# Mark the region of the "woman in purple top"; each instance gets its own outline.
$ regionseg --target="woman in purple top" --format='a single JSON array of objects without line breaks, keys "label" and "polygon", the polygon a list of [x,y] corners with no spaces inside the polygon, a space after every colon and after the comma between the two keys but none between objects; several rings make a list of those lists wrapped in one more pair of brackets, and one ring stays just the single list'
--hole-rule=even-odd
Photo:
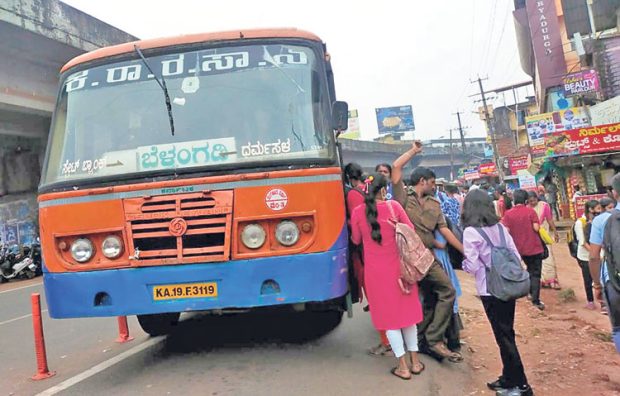
[{"label": "woman in purple top", "polygon": [[462,220],[464,231],[464,253],[463,270],[474,275],[476,280],[476,287],[500,351],[503,367],[502,375],[495,381],[487,384],[490,389],[497,391],[497,395],[507,395],[511,396],[526,395],[533,395],[532,389],[528,384],[524,369],[515,340],[514,324],[515,310],[515,300],[503,301],[489,294],[487,290],[486,279],[486,268],[491,265],[491,247],[475,228],[481,228],[488,236],[491,242],[497,246],[501,244],[500,231],[504,234],[507,248],[520,258],[514,242],[507,229],[500,223],[491,199],[486,192],[475,190],[469,193],[464,202]]}]

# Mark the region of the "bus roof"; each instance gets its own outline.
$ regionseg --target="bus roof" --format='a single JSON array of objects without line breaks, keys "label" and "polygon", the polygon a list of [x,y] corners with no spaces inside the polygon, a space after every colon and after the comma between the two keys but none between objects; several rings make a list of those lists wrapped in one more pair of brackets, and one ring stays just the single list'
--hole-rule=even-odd
[{"label": "bus roof", "polygon": [[61,73],[77,65],[98,59],[121,54],[128,53],[135,51],[134,45],[138,45],[141,50],[164,47],[173,45],[199,43],[203,42],[250,39],[269,38],[299,38],[322,42],[320,38],[312,33],[294,28],[280,28],[278,29],[258,29],[240,30],[210,33],[204,33],[176,36],[172,37],[141,40],[102,48],[83,54],[72,59],[62,67]]}]

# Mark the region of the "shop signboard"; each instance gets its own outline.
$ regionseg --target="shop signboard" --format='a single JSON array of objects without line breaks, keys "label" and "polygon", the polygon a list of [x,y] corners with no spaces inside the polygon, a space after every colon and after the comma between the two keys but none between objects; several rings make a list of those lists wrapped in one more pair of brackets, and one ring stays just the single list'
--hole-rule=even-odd
[{"label": "shop signboard", "polygon": [[590,124],[588,116],[582,108],[575,107],[569,109],[526,117],[526,125],[530,146],[533,147],[544,145],[544,139],[546,135],[589,126]]},{"label": "shop signboard", "polygon": [[496,175],[497,173],[496,164],[491,162],[492,163],[488,163],[480,164],[478,168],[481,175]]},{"label": "shop signboard", "polygon": [[590,113],[592,125],[600,125],[618,123],[620,122],[620,96],[618,96],[590,107]]},{"label": "shop signboard", "polygon": [[592,195],[586,195],[580,196],[575,198],[575,213],[577,218],[583,216],[585,209],[585,203],[591,200],[599,200],[607,196],[608,195],[602,194],[596,194]]},{"label": "shop signboard", "polygon": [[529,168],[530,163],[529,156],[527,155],[522,155],[524,156],[512,157],[508,159],[510,173],[513,175],[517,175],[519,170],[524,170]]},{"label": "shop signboard", "polygon": [[570,74],[563,78],[564,90],[564,95],[567,97],[584,94],[592,92],[597,92],[600,88],[598,76],[596,70],[586,70]]},{"label": "shop signboard", "polygon": [[544,136],[543,144],[532,148],[532,155],[536,157],[555,157],[598,153],[616,151],[620,151],[620,123],[615,123],[571,130],[563,132],[559,132]]},{"label": "shop signboard", "polygon": [[519,184],[519,188],[530,191],[528,190],[536,190],[536,177],[530,174],[522,174],[518,176]]},{"label": "shop signboard", "polygon": [[414,131],[415,127],[411,105],[407,105],[405,106],[401,106],[375,109],[379,134],[400,133],[410,131]]},{"label": "shop signboard", "polygon": [[480,175],[477,169],[475,168],[471,169],[465,169],[463,172],[463,178],[466,180],[475,180],[480,178]]}]

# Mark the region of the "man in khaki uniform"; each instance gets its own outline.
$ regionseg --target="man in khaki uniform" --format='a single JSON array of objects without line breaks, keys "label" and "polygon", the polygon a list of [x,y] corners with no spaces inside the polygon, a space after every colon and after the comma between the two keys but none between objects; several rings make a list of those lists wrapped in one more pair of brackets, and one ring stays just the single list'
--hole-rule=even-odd
[{"label": "man in khaki uniform", "polygon": [[[427,168],[421,167],[416,168],[410,177],[413,190],[411,195],[407,194],[402,178],[402,169],[414,156],[422,151],[422,144],[416,141],[411,148],[394,162],[392,176],[394,199],[403,205],[419,236],[426,247],[432,250],[435,246],[434,230],[438,229],[448,242],[458,250],[463,251],[462,245],[450,230],[441,210],[440,202],[433,196],[435,185],[435,175],[433,171]],[[445,344],[445,333],[451,321],[456,293],[448,276],[439,263],[435,261],[426,276],[419,284],[423,299],[427,300],[424,304],[424,319],[418,327],[418,332],[420,340],[420,349],[423,353],[426,350],[454,362],[462,361],[462,357],[459,353],[450,351]],[[426,303],[429,301],[437,301],[434,305]]]}]

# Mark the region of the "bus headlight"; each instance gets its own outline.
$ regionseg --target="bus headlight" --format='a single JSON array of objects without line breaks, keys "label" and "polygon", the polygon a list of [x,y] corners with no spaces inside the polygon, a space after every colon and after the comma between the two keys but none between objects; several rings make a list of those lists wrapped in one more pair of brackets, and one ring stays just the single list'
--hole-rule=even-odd
[{"label": "bus headlight", "polygon": [[295,223],[291,221],[282,221],[277,225],[275,233],[277,241],[284,246],[291,246],[295,244],[299,239],[300,234],[299,229]]},{"label": "bus headlight", "polygon": [[91,241],[85,238],[81,238],[74,241],[71,246],[71,255],[74,260],[79,263],[84,263],[88,261],[92,258],[94,252],[93,245]]},{"label": "bus headlight", "polygon": [[241,234],[241,238],[243,243],[247,248],[252,249],[257,249],[261,247],[265,243],[266,237],[266,233],[263,227],[258,224],[250,224],[245,226]]},{"label": "bus headlight", "polygon": [[120,238],[112,235],[107,237],[102,244],[102,252],[105,257],[110,259],[114,259],[120,256],[123,250],[123,246],[122,242]]}]

